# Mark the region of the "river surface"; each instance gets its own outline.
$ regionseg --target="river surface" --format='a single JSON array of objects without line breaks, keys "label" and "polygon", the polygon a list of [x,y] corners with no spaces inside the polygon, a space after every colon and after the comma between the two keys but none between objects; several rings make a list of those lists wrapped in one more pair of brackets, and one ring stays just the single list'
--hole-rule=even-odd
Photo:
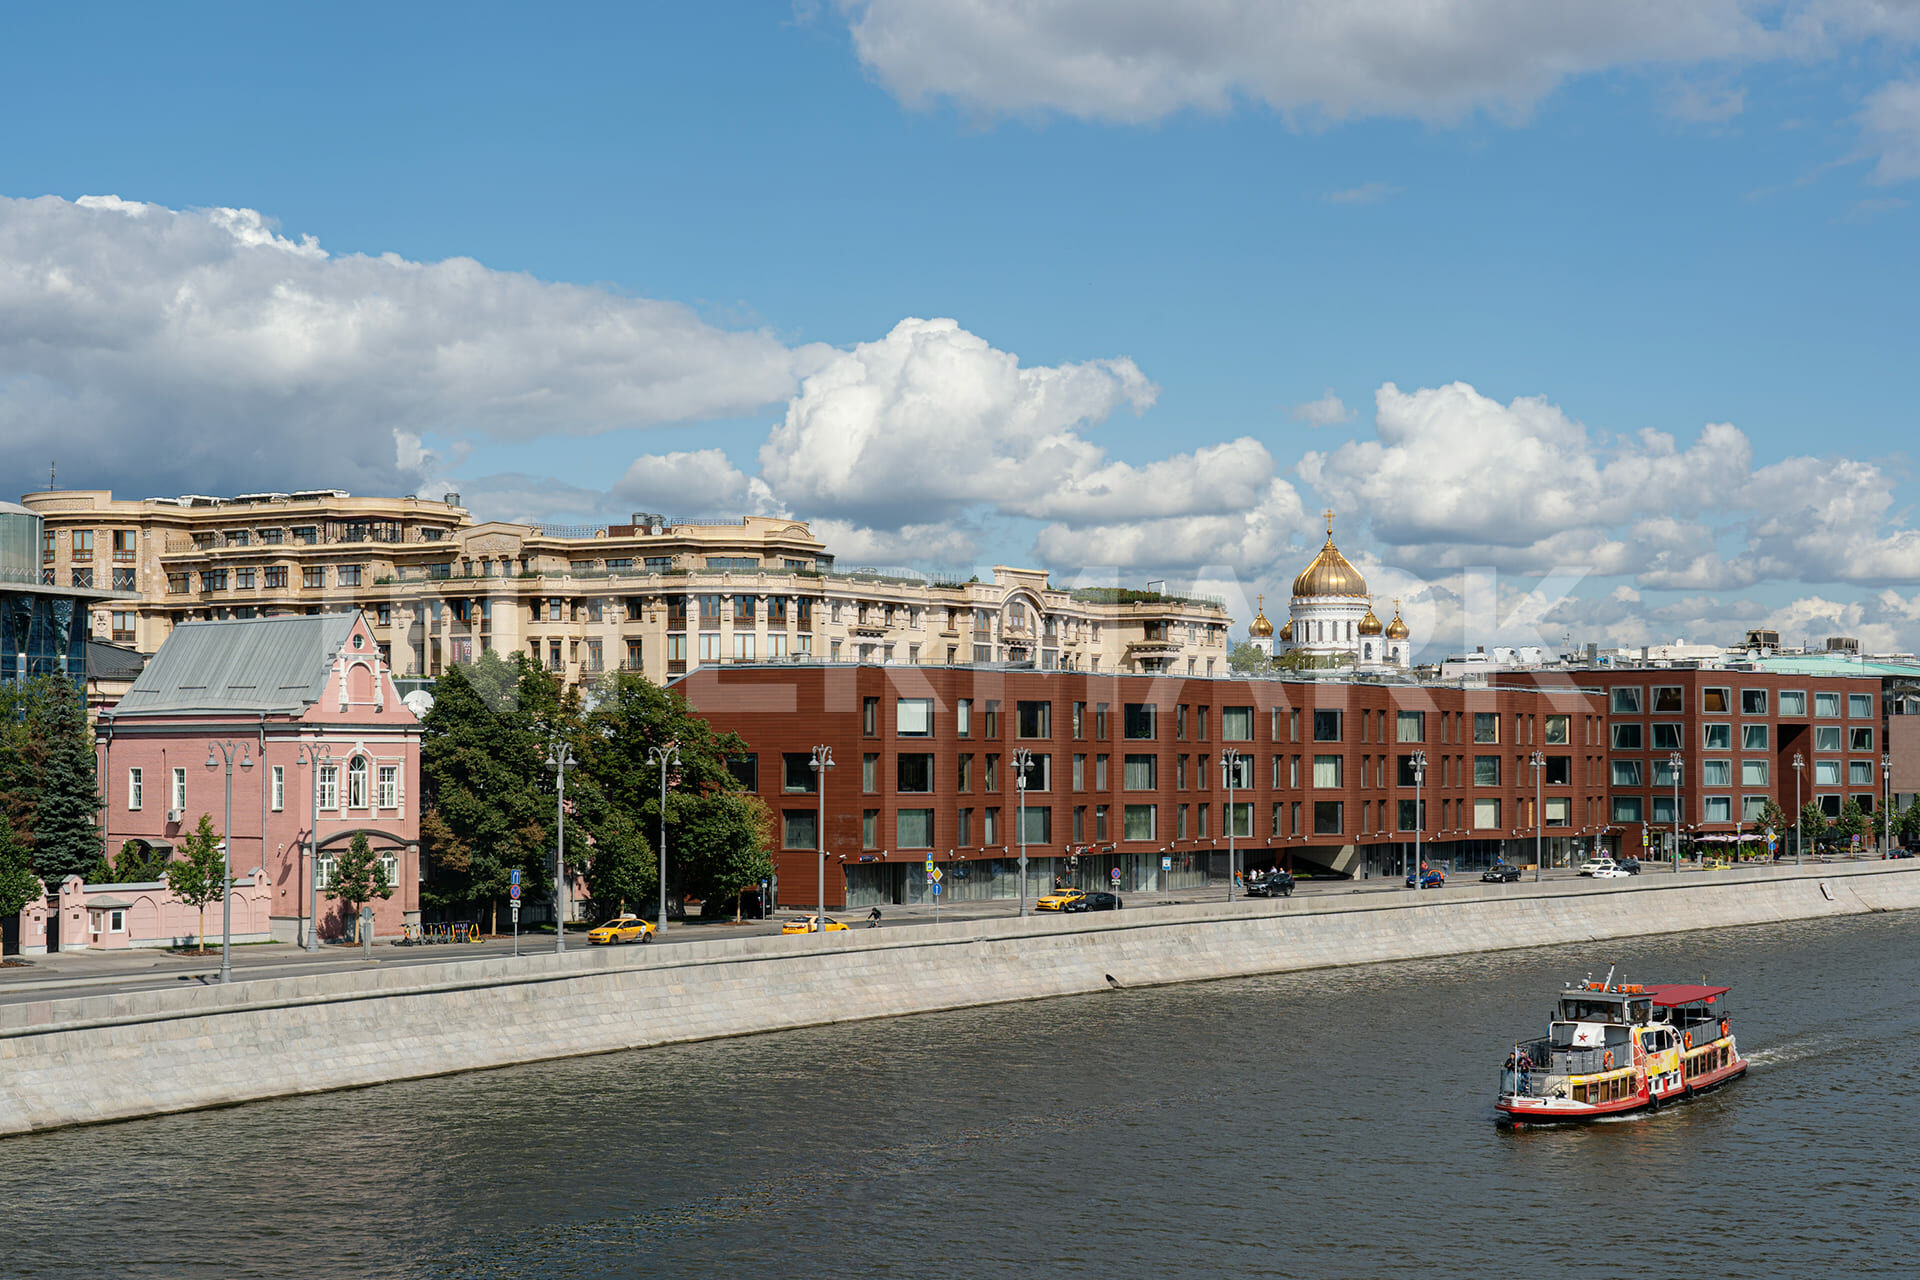
[{"label": "river surface", "polygon": [[[0,1274],[33,1277],[386,1277],[843,1276],[1334,1277],[1648,1276],[1775,1277],[1913,1275],[1920,1227],[1919,960],[1912,915],[1886,915],[1103,994],[614,1055],[0,1140],[0,1192],[10,1220]],[[1557,987],[1618,962],[1622,980],[1728,982],[1736,1034],[1755,1066],[1743,1082],[1655,1117],[1515,1134],[1492,1124],[1497,1069],[1514,1039],[1541,1033]]]}]

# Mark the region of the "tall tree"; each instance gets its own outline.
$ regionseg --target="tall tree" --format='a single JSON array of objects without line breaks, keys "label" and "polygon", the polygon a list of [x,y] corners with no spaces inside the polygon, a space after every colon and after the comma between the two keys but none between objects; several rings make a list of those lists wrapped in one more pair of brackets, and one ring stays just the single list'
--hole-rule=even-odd
[{"label": "tall tree", "polygon": [[1763,839],[1770,831],[1778,842],[1775,847],[1776,852],[1789,846],[1791,841],[1790,820],[1781,805],[1773,797],[1768,797],[1758,814],[1748,825],[1750,833]]},{"label": "tall tree", "polygon": [[51,888],[70,875],[83,875],[101,859],[100,829],[96,821],[103,803],[97,782],[95,755],[81,690],[69,680],[55,680],[50,687],[43,728],[47,748],[35,820],[34,868]]},{"label": "tall tree", "polygon": [[1855,847],[1856,838],[1862,845],[1872,828],[1872,820],[1854,798],[1850,796],[1843,803],[1840,816],[1832,823],[1832,832],[1850,850]]},{"label": "tall tree", "polygon": [[356,832],[350,841],[347,851],[337,858],[324,893],[330,898],[341,902],[352,925],[350,937],[359,940],[359,912],[362,907],[376,898],[383,900],[390,898],[395,889],[387,875],[384,860],[374,855],[364,832]]},{"label": "tall tree", "polygon": [[1908,805],[1897,821],[1895,829],[1897,837],[1904,845],[1912,846],[1920,843],[1920,799]]},{"label": "tall tree", "polygon": [[0,822],[0,916],[16,916],[29,903],[44,896],[45,890],[32,868],[30,856],[9,827]]},{"label": "tall tree", "polygon": [[166,876],[170,892],[184,904],[199,909],[199,950],[204,953],[206,946],[205,910],[208,905],[221,901],[226,890],[225,861],[220,839],[209,814],[202,813],[193,831],[179,841],[180,859],[168,863]]},{"label": "tall tree", "polygon": [[1236,674],[1263,674],[1273,669],[1272,661],[1268,654],[1249,641],[1243,640],[1232,645],[1227,660],[1229,670]]},{"label": "tall tree", "polygon": [[1803,839],[1808,849],[1817,848],[1829,833],[1829,821],[1824,811],[1817,801],[1808,801],[1803,804],[1800,815],[1800,835],[1796,838]]}]

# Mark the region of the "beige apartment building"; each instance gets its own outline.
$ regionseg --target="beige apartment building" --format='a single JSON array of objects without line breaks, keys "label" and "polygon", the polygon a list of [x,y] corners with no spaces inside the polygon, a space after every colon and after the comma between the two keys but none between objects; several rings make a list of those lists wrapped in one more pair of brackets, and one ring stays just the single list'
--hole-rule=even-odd
[{"label": "beige apartment building", "polygon": [[639,671],[660,683],[700,666],[797,660],[929,665],[1027,661],[1043,669],[1203,675],[1226,674],[1229,619],[1221,602],[1112,588],[1060,589],[1044,571],[994,567],[990,581],[936,581],[906,570],[840,567],[804,522],[770,517],[682,520],[639,512],[625,525],[563,527],[474,521],[453,493],[441,499],[355,497],[337,490],[127,500],[105,491],[57,490],[24,495],[22,503],[43,517],[42,580],[139,593],[95,607],[93,636],[152,654],[179,622],[359,608],[366,612],[396,677],[432,677],[487,650],[520,651],[574,682],[617,668]]}]

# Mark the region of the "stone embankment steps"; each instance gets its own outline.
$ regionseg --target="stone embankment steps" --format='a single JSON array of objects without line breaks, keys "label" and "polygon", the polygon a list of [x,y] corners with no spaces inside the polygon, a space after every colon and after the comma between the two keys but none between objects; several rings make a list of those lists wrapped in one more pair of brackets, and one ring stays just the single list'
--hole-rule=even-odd
[{"label": "stone embankment steps", "polygon": [[972,920],[906,930],[718,940],[655,948],[602,949],[373,971],[321,973],[219,985],[0,1005],[0,1134],[98,1122],[621,1049],[1095,991],[1920,907],[1920,864],[1909,861],[1645,877],[1631,881],[1455,886],[1419,894],[1363,894],[1148,908],[1099,915]]}]

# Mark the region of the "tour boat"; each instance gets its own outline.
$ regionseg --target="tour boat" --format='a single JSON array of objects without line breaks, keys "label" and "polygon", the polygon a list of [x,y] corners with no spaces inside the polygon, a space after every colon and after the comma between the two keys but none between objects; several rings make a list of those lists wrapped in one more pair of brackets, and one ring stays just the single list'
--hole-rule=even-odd
[{"label": "tour boat", "polygon": [[1748,1064],[1739,1053],[1722,1000],[1731,988],[1696,984],[1635,985],[1614,983],[1610,972],[1607,980],[1570,984],[1560,993],[1547,1037],[1515,1045],[1501,1074],[1498,1119],[1514,1125],[1587,1121],[1656,1109],[1717,1087],[1745,1074]]}]

